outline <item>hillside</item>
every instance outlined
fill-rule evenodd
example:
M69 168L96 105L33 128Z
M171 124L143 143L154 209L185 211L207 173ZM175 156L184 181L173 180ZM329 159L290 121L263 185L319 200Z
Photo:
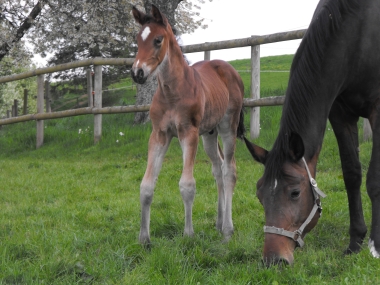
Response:
M261 71L264 71L261 75L261 83L262 97L273 96L273 90L278 90L280 95L286 87L286 83L288 79L288 74L293 56L294 55L286 55L282 56L261 57ZM52 103L52 111L59 111L87 106L86 86L70 86L70 83L56 88L51 88L55 91L52 91L51 97L55 98ZM135 100L136 87L129 76L128 77L103 87L103 106L114 106L134 104ZM246 86L249 86L250 78L250 59L244 59L230 62L240 74ZM249 97L249 88L246 88L246 97Z

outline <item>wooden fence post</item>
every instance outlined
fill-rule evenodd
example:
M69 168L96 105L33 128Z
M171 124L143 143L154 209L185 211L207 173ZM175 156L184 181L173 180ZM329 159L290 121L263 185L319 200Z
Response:
M7 110L7 116L5 117L10 118L11 116L11 111L9 110Z
M102 65L96 65L94 68L95 75L94 82L94 92L95 90L94 107L97 108L102 108ZM95 115L94 116L94 143L96 143L100 141L102 132L102 114L97 114Z
M23 115L26 115L27 113L27 108L28 94L28 90L26 89L24 89L24 94L23 109Z
M260 99L260 46L258 45L256 46L251 46L251 95L250 93L252 99ZM258 138L260 133L260 107L251 107L250 126L250 138L254 139Z
M44 111L44 75L38 75L37 78L37 113L43 113ZM36 147L37 149L41 147L43 145L44 135L44 121L42 120L37 120L37 128Z
M87 70L87 87L88 103L88 107L93 107L93 99L92 92L93 90L92 85L93 87L92 80L92 72L90 68L88 69Z
M209 49L208 51L204 51L204 60L210 60L210 55L211 51Z
M51 112L50 95L50 83L47 79L45 82L45 96L46 104L45 102L46 108L45 106L46 110L46 113L50 113Z
M18 115L18 100L16 99L14 99L14 117L17 117Z
M372 131L371 126L368 120L368 119L363 118L363 137L364 141L368 141L372 139Z

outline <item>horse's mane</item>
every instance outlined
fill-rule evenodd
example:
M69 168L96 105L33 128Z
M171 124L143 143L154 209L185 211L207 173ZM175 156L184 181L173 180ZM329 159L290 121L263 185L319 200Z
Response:
M280 124L280 131L266 162L266 174L271 181L282 176L282 171L281 167L287 158L289 146L289 138L292 132L298 133L301 137L305 131L305 124L298 118L305 118L309 112L314 100L319 99L314 96L316 92L315 78L319 76L323 60L327 47L338 31L345 16L354 12L359 6L360 0L328 0L319 4L308 29L295 55L291 66L289 84L286 93L286 97L283 108L283 112Z

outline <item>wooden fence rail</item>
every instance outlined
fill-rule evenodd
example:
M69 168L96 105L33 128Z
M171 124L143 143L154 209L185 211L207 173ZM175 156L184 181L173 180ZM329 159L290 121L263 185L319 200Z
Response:
M92 114L94 115L105 114L130 113L140 112L144 112L149 111L151 105L139 105L119 106L98 108L96 107L89 107L46 113L42 113L30 114L17 117L13 117L0 120L0 125L5 125L34 120L45 120L76 116ZM244 107L254 107L271 106L282 105L284 101L285 96L275 96L258 99L244 99Z
M132 66L134 58L94 58L89 59L67 63L49 67L41 68L26 72L3 77L0 77L0 83L4 83L37 76L37 113L26 115L25 110L23 116L0 119L0 126L15 123L36 120L37 124L37 148L41 147L43 143L44 120L90 114L94 114L94 143L100 141L102 130L102 114L128 113L131 112L144 112L149 110L150 105L132 106L119 106L102 108L102 65L121 65ZM251 46L251 99L244 99L244 107L251 107L250 132L251 138L257 138L259 135L259 128L260 116L259 107L264 106L269 106L282 105L284 101L284 96L260 98L260 45L291 40L300 39L305 35L306 29L260 36L253 36L246 38L184 46L181 47L184 53L205 52L205 60L210 59L210 50L217 50ZM89 70L87 73L88 83L89 107L56 112L43 112L44 102L44 74L52 73L86 66L94 66L94 91L92 88L92 77ZM92 99L93 90L95 95ZM48 102L48 95L45 96Z
M81 67L101 65L121 65L132 66L135 58L101 58L97 57L95 58L89 59L72 62L53 66L49 67L41 68L30 71L12 75L8 76L0 77L0 83L4 83L23 79L35 76L40 75L57 72Z

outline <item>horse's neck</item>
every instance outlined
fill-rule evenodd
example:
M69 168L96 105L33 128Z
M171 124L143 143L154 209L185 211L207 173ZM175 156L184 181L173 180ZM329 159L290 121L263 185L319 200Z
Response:
M292 91L287 92L286 96L290 97L286 109L283 114L282 130L280 130L283 136L290 135L290 132L296 132L303 138L305 149L305 155L308 157L318 156L322 146L324 136L330 109L335 99L335 94L338 94L339 85L335 83L331 85L328 81L324 84L320 83L325 80L320 79L315 81L316 86L314 92L306 93L306 91L301 93L306 94L311 97L309 98L297 96L293 96ZM296 85L300 83L293 81ZM303 103L304 107L300 107Z

